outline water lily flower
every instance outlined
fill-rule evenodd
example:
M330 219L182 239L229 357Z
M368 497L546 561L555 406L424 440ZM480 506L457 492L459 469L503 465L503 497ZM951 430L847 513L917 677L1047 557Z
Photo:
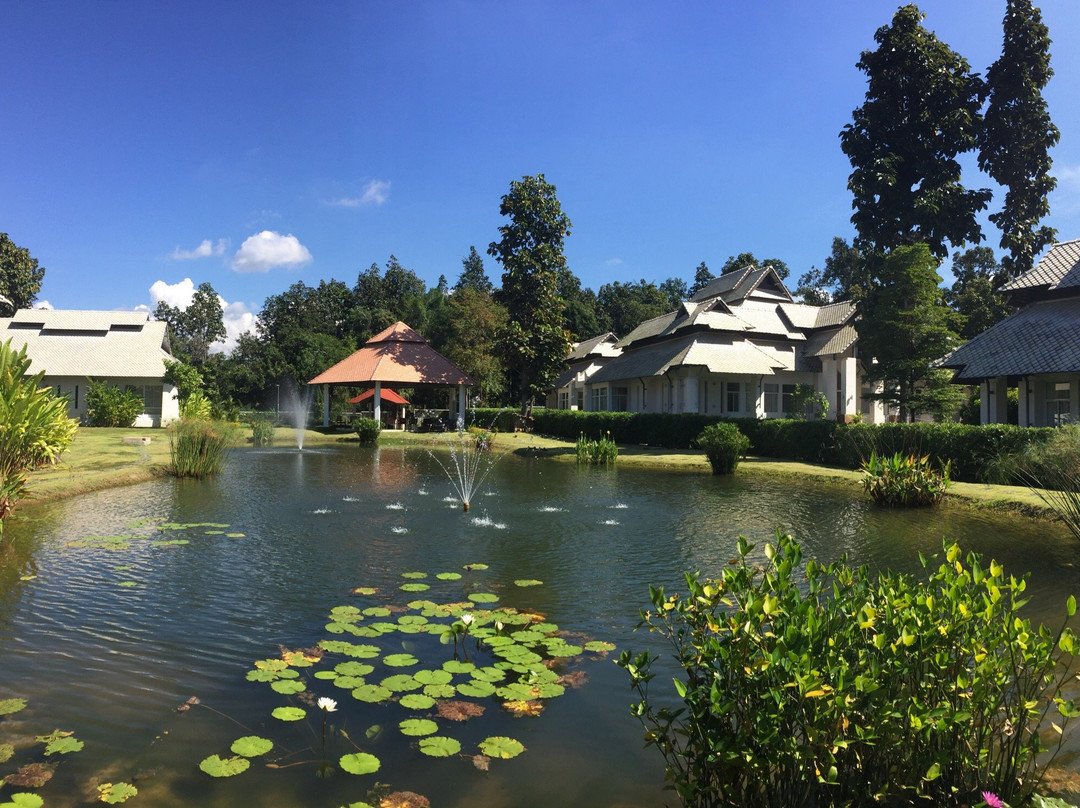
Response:
M997 795L992 792L986 791L982 791L981 794L983 800L986 806L990 808L1004 808L1004 802Z
M504 623L501 621L496 621L495 623L495 627L497 632L501 632L504 628Z
M465 626L469 626L475 619L473 615L469 613L461 615L461 621Z
M325 712L333 712L337 710L337 703L335 700L325 697L320 697L317 702L317 707Z

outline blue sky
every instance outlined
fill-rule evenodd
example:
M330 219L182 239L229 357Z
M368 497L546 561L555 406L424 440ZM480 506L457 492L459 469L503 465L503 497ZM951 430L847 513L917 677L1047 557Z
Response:
M164 299L183 306L191 288L208 280L229 305L233 326L248 324L265 299L292 284L334 278L352 285L359 271L394 254L432 286L442 273L453 283L471 244L483 253L497 236L499 199L521 175L545 173L574 225L565 249L571 269L593 290L610 281L690 279L700 260L716 270L730 255L745 251L786 260L795 278L827 257L833 236L852 236L848 165L837 136L865 95L865 79L854 64L899 4L877 0L725 2L379 2L259 3L54 2L6 3L0 37L0 178L0 227L47 268L41 298L57 308L131 309ZM1062 139L1054 154L1058 184L1049 221L1065 240L1080 235L1080 2L1045 0L1040 5L1052 35L1055 76L1045 94ZM927 25L982 72L1000 53L1004 0L926 0ZM969 184L988 187L990 180L972 172ZM499 266L485 256L488 273L498 282ZM991 227L985 241L996 248L998 233Z

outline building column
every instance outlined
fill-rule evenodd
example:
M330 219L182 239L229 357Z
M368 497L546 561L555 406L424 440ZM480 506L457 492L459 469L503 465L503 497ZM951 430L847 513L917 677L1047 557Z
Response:
M989 379L982 379L979 386L980 398L980 424L984 425L991 423L991 413L990 402L992 394Z
M1007 424L1008 406L1008 396L1007 377L999 376L989 382L989 420L983 423Z
M699 380L696 371L690 371L685 378L684 397L682 412L690 414L697 414L700 408L699 395Z
M374 383L373 406L373 416L375 421L381 423L381 382L377 381Z
M323 391L323 424L324 428L329 428L330 397L330 385L327 384L322 385Z
M753 382L747 383L747 394L746 409L751 411L751 403L753 413L755 418L762 419L766 418L763 385L763 377L759 377L756 384L756 390ZM753 397L752 401L750 398L751 394Z
M460 431L465 428L467 405L467 396L466 389L464 384L458 384L458 406L457 429Z
M844 416L845 420L859 411L857 406L859 386L857 360L852 355L839 360L839 369L841 382L836 411L838 416Z

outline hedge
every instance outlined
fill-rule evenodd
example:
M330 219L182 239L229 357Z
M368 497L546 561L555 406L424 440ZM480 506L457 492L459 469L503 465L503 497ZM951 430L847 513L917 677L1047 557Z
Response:
M748 418L728 419L697 414L632 413L626 412L590 412L538 408L533 410L533 432L575 442L579 436L595 437L609 432L617 443L679 449L693 449L693 440L708 425L722 421L732 421L751 442L750 453L758 456L856 468L875 450L880 456L898 453L926 455L942 463L952 461L952 480L979 482L985 464L1003 455L1017 454L1029 446L1044 443L1053 433L1053 428L1031 428L994 424L982 426L951 423L928 423L844 424L829 420L760 419ZM500 431L513 430L516 411L492 409L473 409L468 423L482 425L495 424Z

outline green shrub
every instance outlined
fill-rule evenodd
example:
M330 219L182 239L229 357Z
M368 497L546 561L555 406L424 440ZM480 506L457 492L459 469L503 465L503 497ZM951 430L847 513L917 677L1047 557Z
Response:
M933 463L928 455L918 456L897 453L887 457L880 457L875 453L862 465L864 489L878 505L890 507L921 507L939 504L950 484L949 463L939 466Z
M91 380L86 395L86 417L88 425L96 427L130 427L136 418L143 410L143 399L137 393L121 390L116 386L104 381Z
M734 473L740 460L750 446L750 440L739 431L738 427L731 423L718 423L706 427L695 439L696 446L703 450L715 475Z
M578 465L615 465L618 455L618 446L609 434L608 434L596 440L588 439L584 435L580 435L576 443L576 452Z
M490 451L492 447L495 433L477 426L470 426L467 431L474 441L475 449L479 452L483 452Z
M252 433L252 444L256 447L265 447L272 446L274 441L274 424L270 421L264 418L256 418L250 422Z
M1072 631L1034 627L1017 613L1026 601L1025 580L1006 575L995 561L984 567L978 555L963 557L956 544L946 544L943 562L923 558L924 578L850 568L844 561L826 566L810 561L803 568L801 549L792 538L778 534L776 545L766 545L762 557L740 536L737 557L716 580L687 573L685 597L650 587L651 611L643 612L641 625L668 641L681 672L672 694L663 686L672 672L660 669L655 654L623 652L619 659L639 700L631 708L646 728L645 740L664 756L668 782L686 806L767 806L976 805L984 788L1018 804L1036 789L1042 772L1059 749L1062 733L1047 751L1039 734L1053 722L1060 732L1080 711L1060 694L1078 647ZM1067 614L1075 614L1075 598L1069 597Z
M44 371L29 376L31 361L27 356L25 345L16 352L10 339L0 344L0 535L3 530L3 522L24 494L29 474L35 469L55 462L72 441L78 429L77 421L68 417L68 401L66 397L57 397L51 387L42 387Z
M377 441L381 430L381 426L380 422L372 418L361 417L355 420L353 426L359 440L362 445L374 445Z
M180 414L183 419L200 420L204 421L211 419L212 409L211 401L200 391L194 391L181 403L180 410Z
M224 466L233 438L232 431L228 424L221 422L182 420L171 425L169 429L172 473L179 477L192 477L198 479L203 479L220 471Z

